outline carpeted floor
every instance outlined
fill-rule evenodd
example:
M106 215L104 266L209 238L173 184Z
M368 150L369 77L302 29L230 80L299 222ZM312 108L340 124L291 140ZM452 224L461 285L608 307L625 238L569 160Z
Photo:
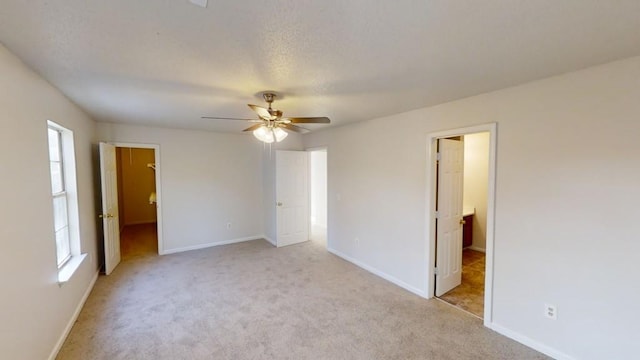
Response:
M543 355L483 327L480 320L437 300L425 300L328 253L322 244L310 242L277 249L264 240L247 242L164 256L148 255L126 258L110 276L100 276L57 359L316 359L547 359Z
M439 297L441 299L464 310L468 311L481 318L484 316L484 294L485 272L485 253L468 249L464 249L462 259L462 281L460 285Z

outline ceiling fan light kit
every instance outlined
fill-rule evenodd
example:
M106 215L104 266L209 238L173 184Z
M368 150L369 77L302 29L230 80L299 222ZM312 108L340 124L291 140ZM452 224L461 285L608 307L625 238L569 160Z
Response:
M289 134L280 127L269 127L264 125L253 131L253 135L258 139L266 143L279 142L285 139Z
M272 108L272 104L275 99L276 94L272 92L263 92L263 98L269 104L268 108L261 107L256 105L247 104L258 116L259 120L249 119L218 117L212 117L204 116L201 118L208 119L237 120L253 122L259 123L243 130L246 132L251 131L256 138L265 143L279 142L285 139L288 135L287 130L305 134L311 130L293 124L307 123L322 124L329 124L331 119L324 117L282 118L283 112Z

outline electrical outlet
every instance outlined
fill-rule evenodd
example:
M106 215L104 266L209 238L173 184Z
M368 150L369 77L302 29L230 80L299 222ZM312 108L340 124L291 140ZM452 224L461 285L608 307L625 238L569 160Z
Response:
M232 227L232 223L230 222L228 222L226 226L228 228L226 229L231 229Z
M544 311L545 317L546 317L552 320L557 320L557 308L555 305L551 304L545 304L545 308Z

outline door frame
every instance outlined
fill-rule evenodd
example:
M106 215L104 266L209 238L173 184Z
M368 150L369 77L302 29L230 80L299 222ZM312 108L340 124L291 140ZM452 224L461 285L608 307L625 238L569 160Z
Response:
M115 142L108 142L118 148L129 148L152 149L154 150L154 160L156 165L155 170L156 203L157 230L158 250L158 255L163 255L165 254L164 250L162 218L161 172L162 167L160 165L160 144L137 143Z
M436 239L436 215L437 179L437 139L466 135L483 132L490 132L488 181L486 239L485 289L484 294L484 325L490 327L492 320L493 303L494 253L495 205L496 181L497 123L489 123L480 125L465 127L430 133L427 136L427 156L428 162L426 168L426 205L427 215L425 243L427 251L427 275L426 280L427 298L433 298L435 290L435 261Z

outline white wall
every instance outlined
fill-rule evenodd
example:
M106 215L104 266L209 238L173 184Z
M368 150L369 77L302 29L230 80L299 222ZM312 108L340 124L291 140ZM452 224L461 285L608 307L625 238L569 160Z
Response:
M475 208L472 227L473 231L473 242L471 247L476 250L485 250L486 244L487 197L488 193L489 149L490 135L489 132L464 135L464 181L463 200L465 207L469 206Z
M310 239L316 241L325 242L327 239L327 154L326 149L322 150L309 151L309 162L310 172L309 176L310 184Z
M327 224L327 155L326 151L311 151L310 154L310 208L311 220L312 226L318 226L326 228Z
M427 133L492 122L498 122L493 328L559 357L565 356L579 359L632 358L639 352L640 322L640 289L637 284L637 258L640 248L636 226L640 196L640 81L640 56L511 88L423 109L305 135L305 147L328 146L329 234L332 249L418 293L427 293L426 198ZM558 318L555 322L542 316L545 302L558 306Z
M98 123L99 140L114 142L160 144L160 163L156 167L160 171L162 196L159 210L162 214L163 247L164 253L186 250L249 238L260 238L263 233L262 179L261 146L254 138L245 134L227 134L210 132ZM227 222L233 223L231 229L227 229Z
M97 274L96 255L97 244L95 218L96 212L93 193L92 151L95 123L57 90L23 64L0 44L0 110L0 185L0 237L2 244L0 255L0 271L3 275L3 287L0 299L0 352L2 359L45 359L50 356L64 332L83 296ZM61 286L57 285L57 272L55 242L53 232L53 216L48 158L47 119L73 130L75 147L81 251L89 254L69 282Z

